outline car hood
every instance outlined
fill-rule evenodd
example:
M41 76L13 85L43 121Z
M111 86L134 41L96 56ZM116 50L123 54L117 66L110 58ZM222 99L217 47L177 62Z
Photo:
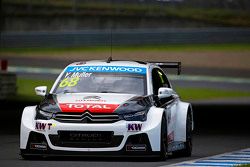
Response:
M102 112L107 113L111 113L115 111L118 106L131 98L135 96L136 95L126 94L111 94L104 93L100 94L79 94L65 95L61 95L57 96L57 100L62 112L82 112L87 110L93 113L93 112L100 113Z
M88 111L92 113L113 113L118 107L131 99L133 99L139 96L137 96L133 94L127 94L105 93L82 93L76 94L66 94L48 95L39 106L40 109L45 111L54 112L83 112Z

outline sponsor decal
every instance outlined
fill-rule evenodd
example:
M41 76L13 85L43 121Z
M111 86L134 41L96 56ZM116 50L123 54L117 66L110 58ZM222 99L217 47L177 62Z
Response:
M99 139L103 137L101 133L70 133L69 136L69 140L72 141L89 141Z
M93 99L98 100L102 98L99 96L87 96L83 98L84 100Z
M105 102L107 101L100 98L102 97L98 96L87 96L82 99L77 99L76 102Z
M142 124L133 123L129 123L127 126L128 131L131 131L133 132L136 131L134 132L141 131L142 127Z
M52 129L50 128L56 125L55 124L49 123L36 122L35 129L39 131L45 131L46 129L48 130Z
M87 110L93 113L95 112L98 113L110 113L114 112L119 105L120 104L107 104L91 103L63 103L59 104L60 108L61 108L62 112L85 112L83 111Z
M66 72L87 72L85 73L91 72L89 73L96 72L110 72L127 73L131 73L146 74L146 68L137 67L123 66L69 66L68 68L67 66Z
M47 150L47 144L45 143L31 143L30 145L30 149L43 150Z
M146 145L144 144L134 144L136 145L128 144L130 145L126 145L126 151L146 151Z
M79 72L67 72L65 76L65 78L86 78L91 76L92 74L93 73Z
M170 143L174 141L174 131L172 131L169 135L168 133L167 139L168 143Z

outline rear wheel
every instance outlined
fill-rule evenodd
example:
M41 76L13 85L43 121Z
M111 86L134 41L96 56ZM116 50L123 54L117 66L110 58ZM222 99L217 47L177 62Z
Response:
M188 112L186 124L186 142L184 143L185 147L183 150L178 151L174 152L174 155L179 156L183 156L187 157L191 156L192 152L192 120L190 112Z
M165 116L163 116L161 126L161 145L160 160L161 160L165 161L167 158L167 150L168 146L167 137L167 122Z
M187 157L191 156L192 152L192 120L191 115L192 114L188 113L187 118L186 134L186 136L185 149L183 151L183 156L187 156Z

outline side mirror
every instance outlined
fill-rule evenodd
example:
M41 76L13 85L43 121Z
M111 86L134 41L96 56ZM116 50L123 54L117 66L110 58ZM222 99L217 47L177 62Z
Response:
M175 95L175 91L173 89L164 87L160 87L162 88L159 88L158 93L158 98L160 99L169 97L173 95L174 93Z
M39 86L35 88L35 91L36 95L43 96L45 96L47 92L47 86Z

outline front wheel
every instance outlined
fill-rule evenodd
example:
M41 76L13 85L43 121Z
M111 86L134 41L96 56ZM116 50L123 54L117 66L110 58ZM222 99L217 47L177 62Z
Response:
M192 153L192 120L191 115L192 114L188 113L186 123L186 142L184 144L185 148L182 150L174 152L174 155L179 156L181 156L190 157Z
M165 117L163 115L161 126L161 140L160 138L161 145L160 160L165 161L167 158L167 150L168 146L167 137L167 122Z

